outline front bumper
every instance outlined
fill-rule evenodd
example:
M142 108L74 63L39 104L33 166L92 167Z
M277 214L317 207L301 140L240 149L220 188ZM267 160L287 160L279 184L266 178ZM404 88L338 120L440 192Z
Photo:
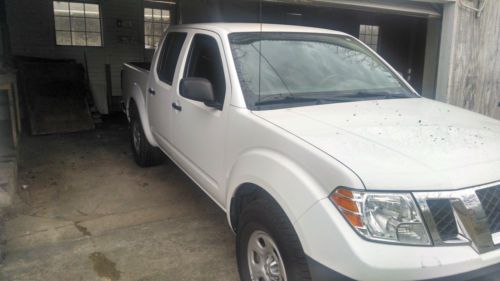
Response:
M432 279L434 281L479 281L498 281L500 278L500 266L496 265L492 265L487 267L472 271L460 274ZM354 279L350 278L335 271L319 263L313 259L307 256L307 260L311 274L312 280L317 281L353 281Z
M411 246L379 243L368 241L360 237L347 223L330 201L326 198L318 202L311 208L294 224L305 252L310 257L309 263L313 280L364 280L422 280L440 278L447 280L475 279L475 275L483 276L500 272L500 249L480 254L468 245L454 246Z

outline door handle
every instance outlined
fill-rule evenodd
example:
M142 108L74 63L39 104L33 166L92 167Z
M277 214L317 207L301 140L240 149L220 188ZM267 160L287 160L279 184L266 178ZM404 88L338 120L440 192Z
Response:
M178 104L174 102L172 104L172 108L177 111L182 111L182 107Z
M155 95L156 92L155 91L153 88L148 88L148 92L152 95Z

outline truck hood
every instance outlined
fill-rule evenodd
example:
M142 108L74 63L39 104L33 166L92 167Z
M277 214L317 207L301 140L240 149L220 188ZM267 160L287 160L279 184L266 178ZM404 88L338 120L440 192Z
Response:
M422 98L376 100L330 104L253 112L258 116L300 138L336 159L354 171L368 190L450 190L488 183L500 180L500 121L495 120L460 108Z

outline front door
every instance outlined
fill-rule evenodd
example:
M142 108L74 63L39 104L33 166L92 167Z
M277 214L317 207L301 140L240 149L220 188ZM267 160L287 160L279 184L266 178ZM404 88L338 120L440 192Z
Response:
M191 37L191 42L185 62L183 77L195 77L208 79L212 85L216 101L223 105L222 110L209 107L203 103L184 98L177 92L176 99L173 104L173 133L174 145L179 155L180 163L188 172L198 184L202 186L209 195L220 203L224 195L219 192L219 187L224 176L224 156L227 109L229 105L229 99L230 88L227 68L224 63L221 40L215 33L199 31Z

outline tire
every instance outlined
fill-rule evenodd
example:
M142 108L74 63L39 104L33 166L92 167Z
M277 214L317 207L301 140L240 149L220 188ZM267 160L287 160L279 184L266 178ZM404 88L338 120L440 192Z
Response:
M292 225L283 211L278 205L269 199L263 198L251 202L242 212L240 216L237 231L236 244L238 267L241 280L246 281L277 280L281 281L285 280L290 281L310 281L311 279L305 255L297 235ZM252 243L249 247L249 241L255 241L256 236L260 246L263 240L269 246L277 246L277 253L273 250L276 256L280 256L283 266L277 266L280 270L284 269L286 276L281 275L279 278L273 279L277 275L270 273L274 270L267 270L272 266L264 265L264 272L267 272L267 277L259 278L260 271L256 269L252 280L249 259L253 259L253 263L258 264L254 267L261 267L262 258L253 250L248 250L256 243ZM264 263L274 259L268 257ZM272 241L266 240L266 235L270 237ZM262 238L258 237L263 234Z
M165 161L165 156L161 150L157 147L153 147L149 142L146 137L144 131L137 108L135 104L131 103L129 112L130 116L130 140L134 158L135 162L141 167L148 167L155 166L161 164Z

